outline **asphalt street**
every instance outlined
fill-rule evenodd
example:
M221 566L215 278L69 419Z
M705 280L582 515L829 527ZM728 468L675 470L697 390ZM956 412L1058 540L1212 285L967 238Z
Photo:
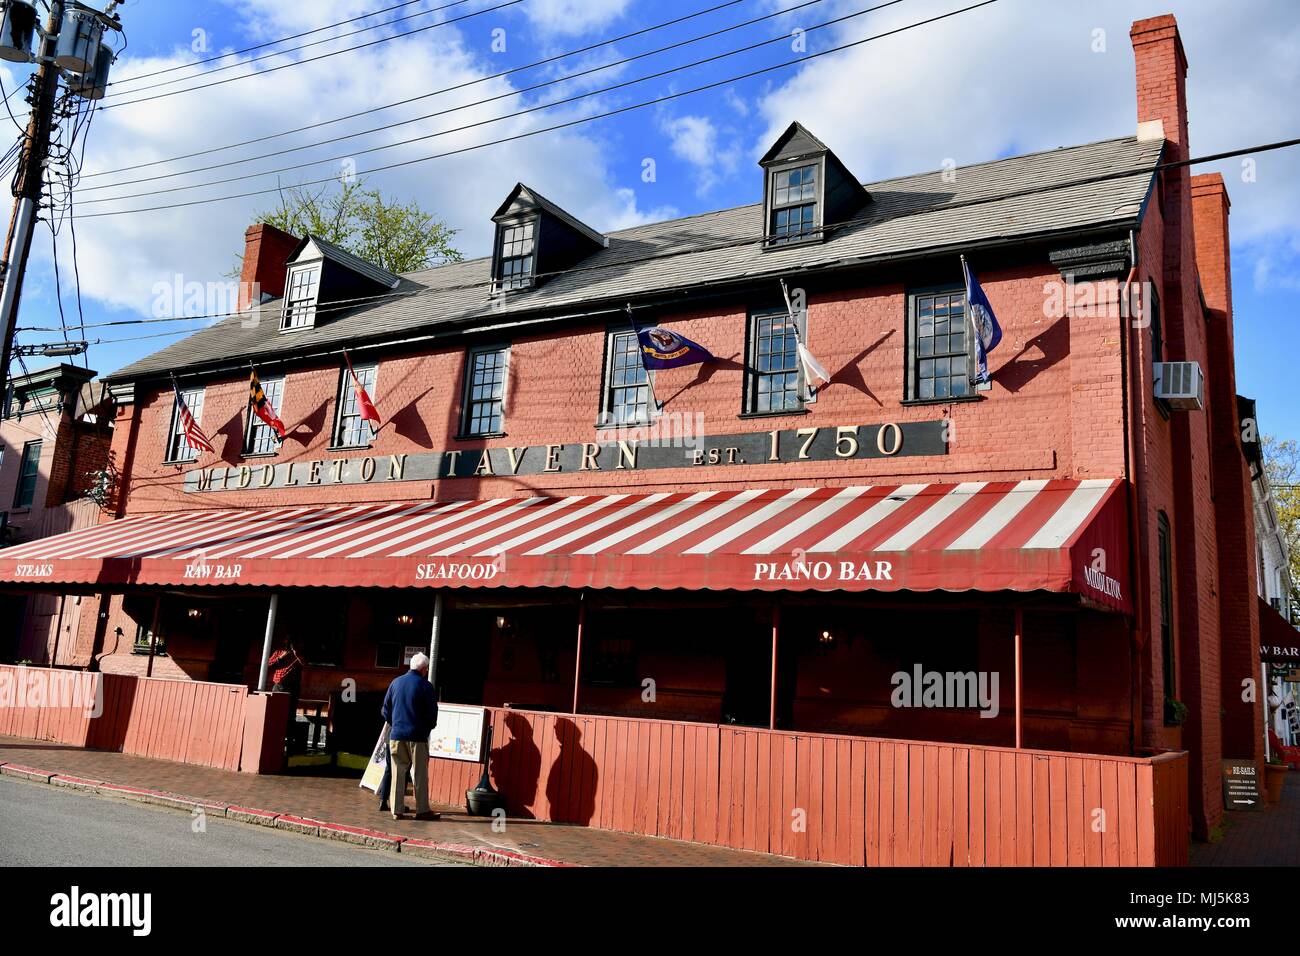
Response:
M196 818L182 811L106 798L0 776L0 866L241 866L458 866L464 864L444 863L208 816L200 829Z

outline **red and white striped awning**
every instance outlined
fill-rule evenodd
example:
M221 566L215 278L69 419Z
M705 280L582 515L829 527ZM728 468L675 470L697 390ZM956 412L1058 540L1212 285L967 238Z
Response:
M1020 481L589 495L478 500L319 505L264 509L186 511L131 517L0 551L0 583L152 585L547 587L779 590L1000 590L1073 592L1112 608L1128 610L1127 541L1120 480L1029 480Z

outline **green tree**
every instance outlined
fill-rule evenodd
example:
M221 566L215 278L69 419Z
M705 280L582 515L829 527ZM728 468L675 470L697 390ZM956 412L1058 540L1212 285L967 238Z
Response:
M1290 574L1292 584L1291 601L1293 606L1300 605L1300 443L1293 439L1282 440L1272 436L1262 436L1262 451L1265 469L1272 494L1279 524L1288 554Z
M413 200L404 203L384 197L380 190L366 187L359 178L326 185L315 191L293 185L280 191L278 208L258 213L255 221L268 223L299 237L313 234L395 274L417 271L443 262L460 261L462 256L452 243L457 230L423 209Z

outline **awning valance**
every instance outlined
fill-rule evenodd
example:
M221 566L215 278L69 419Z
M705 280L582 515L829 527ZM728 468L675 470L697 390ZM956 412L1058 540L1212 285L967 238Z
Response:
M1300 631L1286 621L1280 612L1267 602L1259 598L1260 649L1262 661L1281 666L1300 667Z
M1077 593L1096 603L1127 612L1129 593L1122 482L1111 480L1036 480L1013 482L765 489L389 503L331 504L264 509L186 511L131 517L0 551L0 583L166 585L550 587L778 590L1051 591Z

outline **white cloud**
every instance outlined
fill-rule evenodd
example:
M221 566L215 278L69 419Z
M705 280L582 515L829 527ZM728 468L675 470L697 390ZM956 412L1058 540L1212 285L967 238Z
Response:
M631 0L530 0L522 6L531 21L547 33L566 35L576 35L605 26L622 16L628 7Z
M678 157L695 167L697 182L697 194L702 196L711 191L722 175L734 172L738 164L739 148L735 143L724 148L720 146L721 132L708 117L697 115L670 116L662 115L659 121L660 129L669 137L671 151Z
M100 112L90 130L86 174L164 159L199 147L244 141L261 131L277 131L359 111L356 119L233 151L81 181L83 188L146 177L307 143L475 101L514 89L507 79L497 79L395 109L376 112L375 105L403 100L419 91L447 88L500 70L474 53L454 26L378 45L371 49L185 95ZM619 189L598 127L545 134L404 167L366 178L389 195L414 199L461 231L455 242L466 256L485 255L491 246L490 214L516 181L525 181L597 229L612 229L656 218L666 210L643 211L631 189ZM274 207L276 196L268 195L132 215L77 220L82 293L110 307L148 313L155 284L179 273L188 281L221 281L242 248L242 233L257 211ZM79 194L79 213L154 205L246 192L276 184L275 176L168 194L160 190L346 154L350 147L383 145L514 112L528 103L512 97L358 139L320 146L227 169ZM359 171L524 133L592 111L593 103L578 103L572 107L520 117L354 158ZM243 6L272 19L272 36L304 28L304 21L266 0ZM193 58L186 53L166 58L126 60L116 78L165 68ZM340 165L334 161L281 175L285 184L335 175ZM336 3L314 13L308 23L343 18L355 5ZM89 204L89 199L138 192L155 194L119 203ZM71 250L60 240L61 260Z
M1132 134L1136 124L1134 64L1129 32L1132 21L1168 12L1169 0L1099 0L1085 4L1011 4L997 4L818 59L776 81L758 103L765 127L749 148L758 157L792 120L798 120L828 144L862 180L869 180L939 168L950 158L960 166L1002 156ZM1240 4L1229 17L1212 4L1185 4L1176 12L1188 60L1189 137L1193 156L1294 137L1295 103L1300 96L1300 28L1292 0L1256 0ZM1257 155L1255 183L1243 181L1241 159L1195 167L1194 173L1222 170L1231 197L1233 239L1282 241L1295 230L1294 210L1300 207L1300 149ZM811 53L934 16L952 3L909 3L807 35ZM851 13L857 1L836 4L835 14ZM1279 274L1265 265L1265 277Z

